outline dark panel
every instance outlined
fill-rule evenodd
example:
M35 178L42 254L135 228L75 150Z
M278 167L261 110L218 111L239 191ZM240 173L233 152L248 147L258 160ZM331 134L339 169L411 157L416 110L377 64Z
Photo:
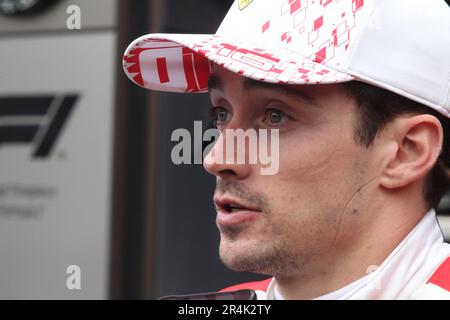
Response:
M150 18L150 1L119 1L119 35L116 71L118 76L115 117L114 147L113 200L113 214L111 240L110 299L143 299L144 274L152 270L144 271L145 254L149 249L145 241L145 233L154 231L145 229L145 222L147 218L146 197L147 179L146 174L149 164L147 160L148 99L149 92L140 88L127 79L123 72L121 63L122 55L129 43L141 35L149 32Z
M215 33L223 18L234 1L232 0L190 0L186 1L174 0L168 0L165 11L166 15L164 32L179 33L197 33L210 34Z

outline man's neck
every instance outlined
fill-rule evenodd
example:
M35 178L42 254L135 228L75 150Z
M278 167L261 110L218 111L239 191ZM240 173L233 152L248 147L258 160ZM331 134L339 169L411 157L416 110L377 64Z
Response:
M406 206L404 204L394 205L395 202L387 202L391 205L380 206L376 214L372 213L370 225L365 227L364 232L349 245L344 247L334 246L329 248L326 253L312 262L308 268L309 272L303 272L296 276L276 278L278 291L287 299L312 299L335 291L346 286L370 273L377 266L381 265L390 254L421 220L427 208L416 203ZM379 207L374 204L374 208Z

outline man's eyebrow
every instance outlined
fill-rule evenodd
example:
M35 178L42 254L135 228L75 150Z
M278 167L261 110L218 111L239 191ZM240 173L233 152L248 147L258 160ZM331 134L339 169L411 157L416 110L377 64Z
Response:
M264 82L255 80L254 79L246 78L244 81L244 88L247 89L258 89L256 88L265 89L277 90L296 98L298 98L307 103L313 105L318 105L316 100L309 94L303 90L299 90L299 88L289 84L284 84Z
M304 102L308 104L317 106L318 104L316 100L309 94L303 90L299 90L299 88L292 85L286 84L271 83L267 82L259 81L249 78L245 78L243 83L244 89L250 90L253 89L268 89L280 91L293 97L301 99ZM208 80L208 90L215 89L223 89L223 82L217 75L211 74Z

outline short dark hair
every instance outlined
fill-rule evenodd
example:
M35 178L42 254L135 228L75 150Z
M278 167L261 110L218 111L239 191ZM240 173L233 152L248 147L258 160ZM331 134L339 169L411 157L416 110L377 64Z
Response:
M440 155L436 163L426 177L424 189L424 198L430 208L437 207L442 197L450 189L450 178L448 169L450 166L450 119L427 106L387 90L358 81L352 81L343 84L344 88L354 97L359 108L359 118L355 128L355 139L357 143L368 148L373 143L378 132L386 125L397 117L408 113L421 114L429 114L435 116L440 122L443 128L444 134L442 150Z

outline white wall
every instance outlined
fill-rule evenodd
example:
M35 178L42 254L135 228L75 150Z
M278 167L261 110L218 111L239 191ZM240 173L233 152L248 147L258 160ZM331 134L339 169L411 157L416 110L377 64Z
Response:
M8 98L40 96L60 97L76 94L78 98L50 153L45 158L34 158L32 154L38 144L37 134L30 143L23 144L3 142L0 146L0 299L103 299L108 297L109 244L111 212L112 148L114 95L116 61L115 0L96 0L92 1L63 1L46 13L27 20L0 17L0 128L9 125L19 126L27 121L36 122L45 127L46 120L52 121L50 110L45 116L26 119L20 116L14 119L1 114L1 102ZM65 30L66 5L79 2L82 14L82 32ZM66 270L69 265L78 265L81 269L81 290L69 290L66 286L67 277ZM51 29L58 32L45 32Z

